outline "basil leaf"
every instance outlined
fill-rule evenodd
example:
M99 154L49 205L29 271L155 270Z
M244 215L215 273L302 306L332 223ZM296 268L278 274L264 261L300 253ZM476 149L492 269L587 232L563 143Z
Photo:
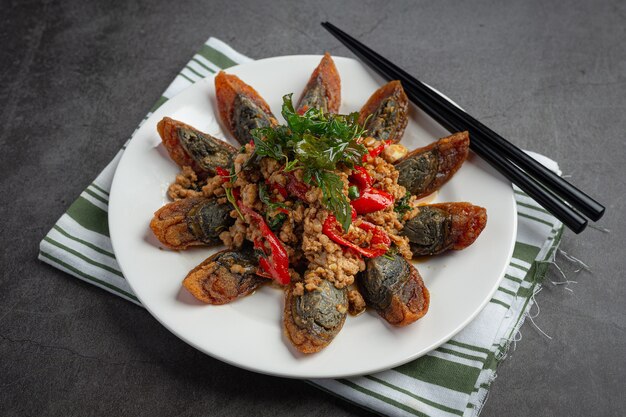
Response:
M318 186L322 191L323 197L322 202L324 206L334 214L337 220L342 225L343 230L347 232L352 220L352 209L347 198L343 193L343 182L337 174L326 171L313 171L312 176L315 180Z
M403 215L407 212L411 210L412 208L409 203L410 201L411 196L410 192L407 191L405 195L401 198L397 200L394 207L394 211L396 211L399 215Z
M272 217L266 216L266 220L269 228L273 231L277 231L282 226L284 222L287 218L287 215L284 213L278 213L276 216Z
M360 164L367 150L358 140L364 134L364 128L358 124L359 113L352 113L348 115L326 114L315 108L311 108L301 115L294 110L291 93L283 97L282 114L287 124L280 126L255 129L251 132L254 139L256 157L268 157L285 163L284 171L291 171L300 167L304 169L303 181L310 185L317 185L323 192L322 204L332 212L346 231L351 223L351 209L348 199L343 193L343 183L338 175L332 172L341 165L350 168ZM264 203L272 207L266 190L262 191L259 186L259 196ZM264 201L261 192L265 192L268 203Z
M284 208L288 207L283 203L279 202L271 202L269 194L267 187L265 183L258 183L258 189L259 199L266 205L268 210L272 210L279 207Z

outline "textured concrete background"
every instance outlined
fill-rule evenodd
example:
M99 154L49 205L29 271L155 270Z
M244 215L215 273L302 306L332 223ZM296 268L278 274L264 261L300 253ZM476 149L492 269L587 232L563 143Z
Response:
M538 298L542 313L534 321L552 337L550 341L528 322L522 329L523 339L501 367L482 416L522 415L623 415L626 366L626 287L623 275L625 187L623 168L626 152L626 4L622 1L427 1L273 2L261 5L253 1L161 1L149 2L43 1L2 2L0 32L0 182L2 233L0 300L0 415L178 415L365 416L369 413L300 382L258 375L226 365L194 350L169 333L144 310L37 261L38 242L81 191L111 159L180 68L209 35L219 37L252 58L328 51L339 56L350 54L318 25L328 19L444 92L513 142L556 159L573 182L606 203L608 213L598 225L611 229L610 235L591 229L578 236L566 231L561 248L587 262L594 271L575 273L575 266L560 256L557 261L569 278L579 282L571 286L573 293L548 284ZM553 267L550 277L559 278Z

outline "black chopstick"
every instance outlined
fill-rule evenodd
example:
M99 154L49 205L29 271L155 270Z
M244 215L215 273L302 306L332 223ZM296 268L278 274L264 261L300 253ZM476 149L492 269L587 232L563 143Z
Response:
M600 219L604 211L604 207L541 165L513 145L455 106L428 87L414 78L404 71L326 21L323 26L384 78L401 80L410 99L447 129L451 131L469 130L472 138L470 142L473 150L524 191L576 233L580 233L585 227L587 222L581 215L558 199L540 183L506 159L501 154L508 156L515 163L540 180L544 181L545 185L565 199L578 207L593 220Z
M505 139L461 109L453 105L438 93L409 74L355 39L346 34L331 24L326 22L322 25L336 36L340 36L351 43L353 52L362 51L362 57L379 66L378 72L382 75L391 76L391 79L400 79L404 85L410 85L416 89L417 94L434 103L444 117L456 119L460 122L461 130L468 130L471 136L479 134L492 146L522 168L542 182L555 193L581 211L588 217L595 221L599 220L604 213L605 209L602 205L542 165Z
M544 188L540 183L500 155L488 146L485 146L484 142L479 135L474 134L471 138L470 143L471 148L504 176L525 192L572 230L576 233L582 232L587 224L587 220L577 212ZM466 130L457 120L442 113L441 109L435 108L433 103L424 99L414 91L414 87L410 84L405 86L405 91L412 101L451 132ZM326 28L371 67L384 77L388 79L399 79L403 82L403 76L392 71L387 72L387 68L381 66L379 62L360 47L353 38L343 38L344 34L334 27L323 26ZM335 34L335 30L340 32Z

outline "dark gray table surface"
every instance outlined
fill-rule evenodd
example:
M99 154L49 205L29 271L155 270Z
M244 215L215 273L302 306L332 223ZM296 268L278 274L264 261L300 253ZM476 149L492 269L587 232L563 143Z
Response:
M180 2L2 1L0 33L0 181L2 236L0 296L0 415L164 415L365 416L369 413L299 381L264 376L244 371L203 355L173 336L143 309L36 261L39 242L67 207L110 160L182 66L208 36L216 36L253 58L292 54L323 53L351 55L318 25L321 20L334 22L445 93L521 147L537 151L557 160L573 182L607 204L607 215L597 225L612 230L608 234L590 228L580 236L566 231L560 248L590 264L592 272L575 272L577 266L560 255L556 260L566 275L576 282L569 291L548 284L537 298L542 312L534 321L551 339L526 322L521 331L523 338L498 370L483 416L563 415L567 416L624 415L626 362L625 311L626 287L623 275L625 184L622 172L626 155L626 3L622 1L412 1L288 2L184 1ZM554 266L549 277L559 279Z

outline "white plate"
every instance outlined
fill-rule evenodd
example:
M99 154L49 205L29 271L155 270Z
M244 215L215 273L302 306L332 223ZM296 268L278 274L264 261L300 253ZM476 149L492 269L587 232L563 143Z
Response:
M182 288L181 281L191 269L220 248L190 250L182 252L161 250L148 225L154 212L168 202L166 191L179 169L169 158L156 131L157 122L165 116L180 120L201 130L234 143L224 132L218 120L213 77L198 82L164 104L136 132L123 155L113 182L109 206L109 227L116 256L125 277L144 306L169 330L194 347L218 359L246 369L281 376L303 378L342 377L369 373L389 368L417 358L448 340L472 320L490 299L497 288L511 257L516 233L515 206L511 184L473 154L455 176L436 195L435 201L468 201L487 208L488 222L485 231L469 249L434 257L417 265L431 294L430 310L424 318L406 328L392 328L371 311L357 317L348 317L342 331L323 352L307 356L295 352L282 333L283 292L267 286L250 296L224 306L205 305L197 301ZM228 69L257 90L279 117L283 94L293 92L296 100L322 56L287 56L260 60ZM382 84L382 80L353 59L334 57L342 82L342 113L358 111L372 93ZM425 145L449 133L416 108L411 108L410 122L401 142L410 149Z

